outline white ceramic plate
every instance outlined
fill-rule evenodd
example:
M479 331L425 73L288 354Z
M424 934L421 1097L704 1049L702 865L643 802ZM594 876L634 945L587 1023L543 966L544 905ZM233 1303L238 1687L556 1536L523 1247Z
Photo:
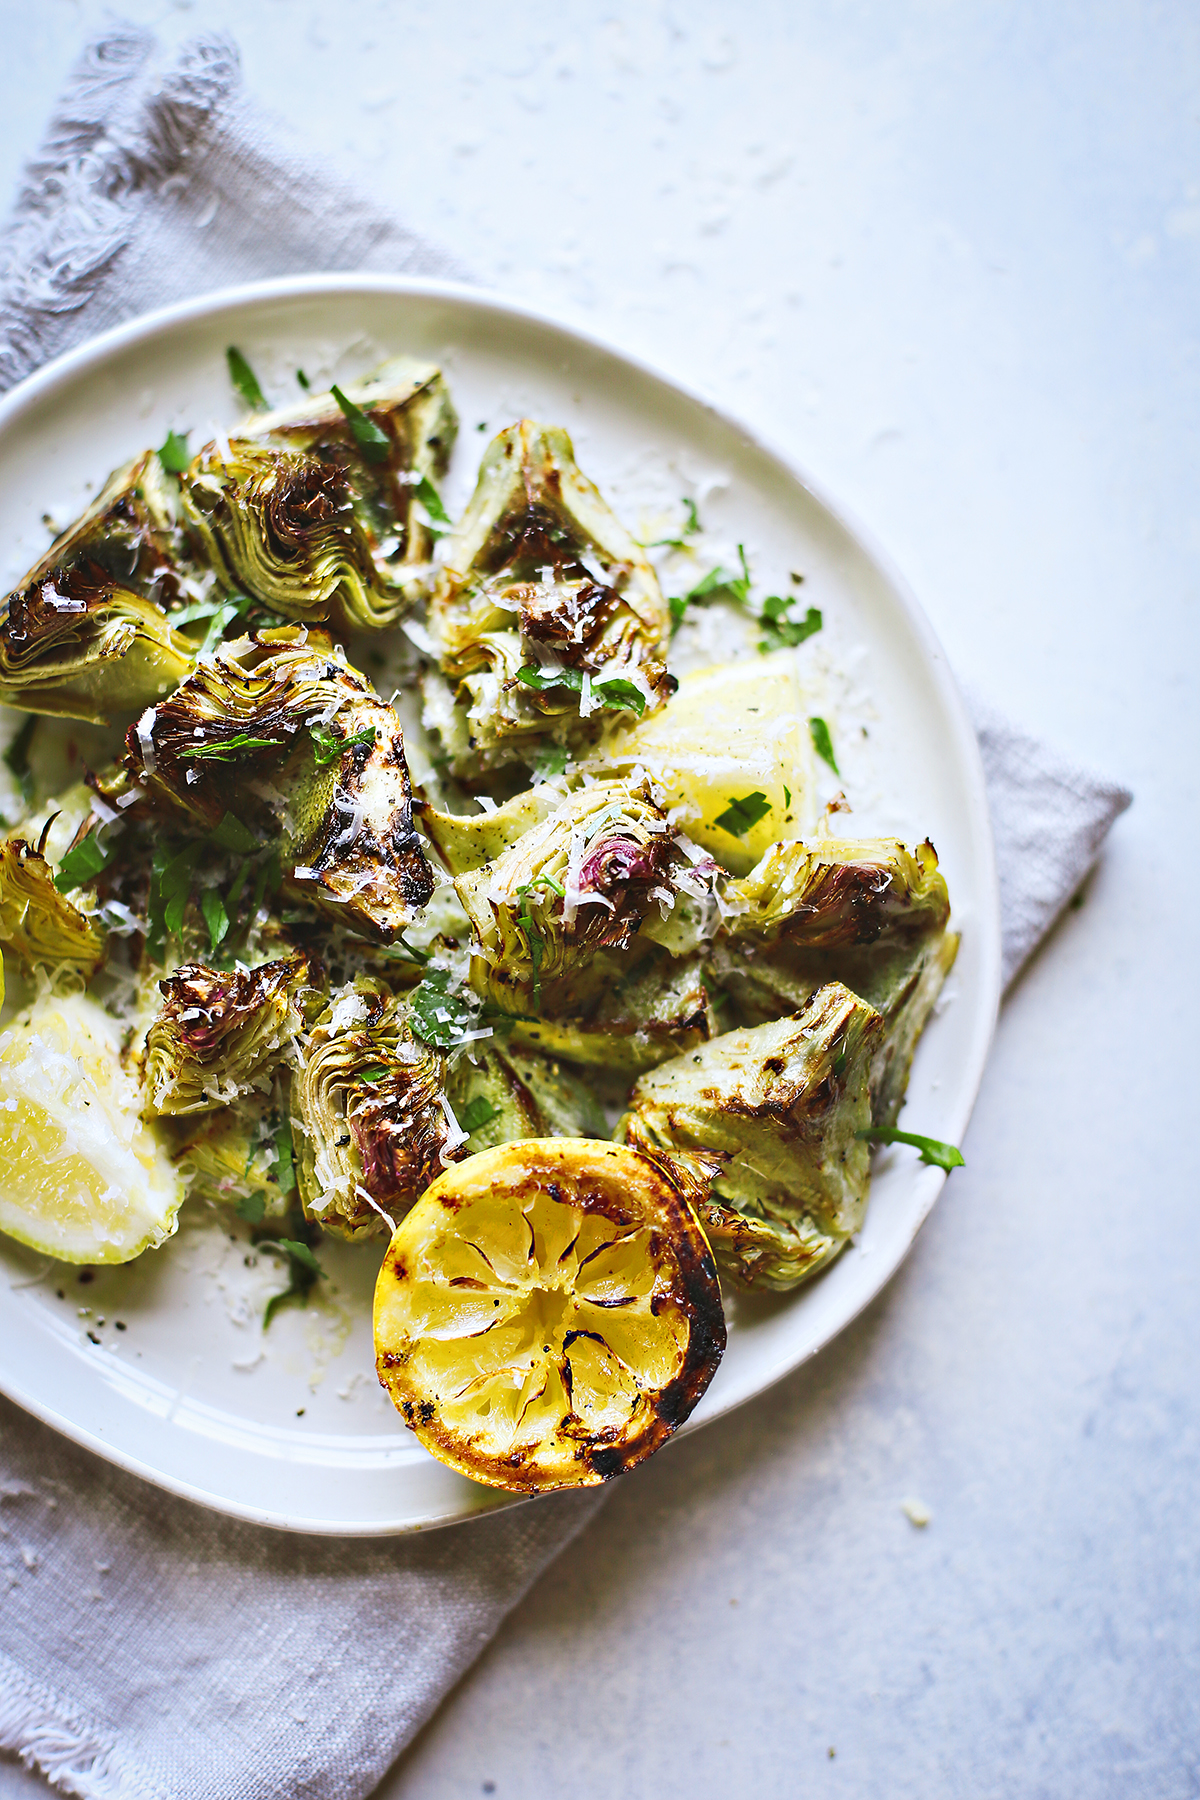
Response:
M827 624L802 652L809 710L833 719L856 831L933 837L947 878L963 944L947 995L919 1047L904 1123L958 1143L969 1119L992 1033L999 992L999 912L991 839L978 749L941 649L913 600L880 558L787 461L706 402L606 346L516 304L459 286L383 277L327 276L284 280L219 294L131 322L43 369L0 402L0 574L10 586L46 547L46 511L62 524L75 515L111 468L173 428L191 429L193 446L239 417L225 369L225 346L240 345L273 401L296 395L295 368L323 381L349 377L400 351L440 359L463 422L446 494L452 510L466 499L487 436L524 413L567 425L581 463L634 529L657 508L678 518L681 494L703 494L703 518L718 538L745 543L764 591L778 591L795 569ZM0 1387L22 1405L81 1443L166 1488L232 1514L297 1531L373 1535L449 1522L505 1501L432 1461L400 1425L373 1378L369 1300L378 1253L336 1246L323 1253L339 1295L332 1308L282 1312L264 1339L258 1323L264 1272L246 1268L244 1247L211 1224L186 1228L165 1250L90 1279L0 1239ZM811 1356L862 1309L897 1269L945 1178L899 1148L878 1159L867 1222L858 1242L827 1272L795 1295L733 1302L728 1353L688 1430L729 1410Z

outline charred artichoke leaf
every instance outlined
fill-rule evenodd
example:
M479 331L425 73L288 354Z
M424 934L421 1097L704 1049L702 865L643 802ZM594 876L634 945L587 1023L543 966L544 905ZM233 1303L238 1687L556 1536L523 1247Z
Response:
M868 1148L855 1134L870 1124L869 1070L885 1033L881 1015L838 982L820 989L802 1012L752 1028L726 1033L691 1054L675 1059L640 1077L616 1135L659 1162L695 1204L719 1264L745 1286L791 1289L833 1258L862 1223L867 1200L870 1168Z
M830 840L822 844L775 845L749 878L727 885L728 933L714 945L709 968L745 1018L766 1018L799 1006L824 982L840 980L884 1016L886 1030L872 1067L873 1124L894 1125L903 1102L916 1046L956 954L960 938L949 929L949 897L932 844L925 842L910 850L893 840L866 841Z
M155 801L180 810L205 829L214 829L229 810L265 835L278 836L285 892L371 939L388 944L415 918L433 892L433 877L412 822L411 789L399 719L324 632L287 627L253 634L220 647L165 703L143 715L127 734L126 770Z
M457 420L444 377L434 364L405 357L394 359L363 379L342 385L343 397L362 412L385 440L364 454L350 420L332 392L312 394L294 406L248 418L239 434L278 450L299 453L345 473L354 511L391 583L412 594L432 551L432 535L418 508L424 482L437 482L445 475L457 430Z
M455 686L473 752L467 767L491 766L527 754L540 738L553 735L565 744L595 736L607 705L630 706L639 713L659 704L673 684L657 654L669 636L670 616L653 568L642 550L577 465L567 432L523 419L500 434L485 453L474 495L449 542L428 613L444 676ZM517 678L520 669L535 670L534 686ZM449 754L456 755L455 733L443 734ZM608 681L624 685L604 692Z
M192 669L196 646L172 628L162 608L112 579L96 562L83 562L28 582L9 596L0 625L0 701L38 713L107 724L111 713L140 709L172 691Z
M470 872L499 857L530 829L547 817L560 805L563 797L561 790L547 783L517 794L491 811L481 811L473 815L456 815L441 811L426 802L418 808L420 825L452 876Z
M0 843L0 942L28 968L74 967L89 978L105 955L106 935L56 888L50 866L43 856L22 838L9 838Z
M445 1057L411 1035L405 1001L369 978L360 978L355 986L339 993L316 1023L305 1044L292 1090L298 1180L306 1217L349 1240L391 1234L394 1224L467 1141L445 1096Z
M477 992L507 1013L565 1018L580 1013L598 998L609 975L597 953L606 950L627 951L651 907L672 907L676 894L696 880L648 781L599 781L565 797L550 815L529 830L495 860L456 878L455 884L476 936L478 951L472 960L471 982Z
M229 1105L247 1092L268 1090L275 1071L292 1053L321 974L300 954L245 970L219 971L196 964L185 964L158 983L164 1001L147 1034L141 1077L149 1111L157 1115L198 1113Z

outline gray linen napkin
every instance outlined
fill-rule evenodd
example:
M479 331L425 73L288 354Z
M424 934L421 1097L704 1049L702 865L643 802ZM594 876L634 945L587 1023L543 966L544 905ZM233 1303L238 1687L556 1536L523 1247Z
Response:
M0 1748L16 1752L67 1791L94 1800L350 1800L368 1794L545 1565L593 1514L601 1494L564 1495L476 1519L468 1527L405 1539L329 1542L258 1529L171 1498L93 1457L0 1399L0 1579L7 1584L0 1635ZM146 32L118 26L88 47L23 190L0 250L0 389L103 328L174 299L255 277L325 268L463 275L450 258L374 210L351 186L309 166L284 127L264 119L241 95L236 48L222 37L199 38L167 60ZM1082 881L1129 793L1071 766L982 705L975 706L1001 865L1005 980L1010 981Z

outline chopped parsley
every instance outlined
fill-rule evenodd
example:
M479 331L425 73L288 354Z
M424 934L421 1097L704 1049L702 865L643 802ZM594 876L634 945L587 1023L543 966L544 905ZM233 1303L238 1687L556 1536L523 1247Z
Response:
M290 1121L285 1117L274 1133L274 1147L276 1152L275 1179L281 1191L285 1193L296 1187L292 1133Z
M387 1066L382 1064L371 1064L357 1071L354 1078L358 1081L371 1084L376 1084L385 1079L389 1073Z
M252 1225L260 1224L264 1218L266 1202L265 1195L259 1191L243 1197L237 1201L234 1210L237 1216ZM254 1155L251 1149L251 1160Z
M189 845L173 856L166 847L160 847L154 855L149 888L147 945L152 951L160 947L167 934L176 935L180 931L190 892L194 869L204 847L203 842L199 841Z
M591 681L591 694L603 707L614 710L634 710L640 717L645 711L645 696L635 684L623 678L614 677L607 680ZM573 692L582 693L583 673L575 668L547 672L534 665L525 665L517 671L517 680L540 693L555 688L565 688Z
M739 798L731 797L727 808L715 820L716 826L738 837L743 837L773 809L764 792L756 791Z
M260 847L257 839L247 826L231 812L226 811L219 825L209 834L210 840L216 847L230 852L247 854L256 850Z
M795 647L823 628L823 617L819 609L810 606L802 620L795 620L790 615L791 599L785 596L771 595L764 600L760 616L764 633L757 648L764 654L783 647Z
M700 532L703 528L699 519L695 503L690 497L683 497L681 503L685 509L685 521L676 537L670 536L650 541L645 548L666 547L676 549L690 548L686 542L687 538Z
M297 383L307 394L311 389L311 383L305 372L302 368L297 368L295 372Z
M211 951L215 952L228 933L230 921L225 905L219 893L213 888L206 888L202 894L200 900L200 909L209 933Z
M836 774L840 774L835 757L830 734L826 721L822 717L815 716L809 718L809 727L811 739L816 752Z
M332 385L330 391L349 424L352 435L365 460L372 463L381 463L389 459L391 448L391 440L386 432L358 406L347 398L338 385Z
M376 740L375 727L369 727L349 737L339 738L323 725L311 725L308 730L313 744L314 756L317 766L328 766L349 749L361 744L373 744Z
M289 1280L289 1286L268 1301L264 1314L264 1330L269 1327L277 1311L292 1301L304 1301L323 1272L315 1255L308 1245L297 1239L281 1238L262 1242L260 1249L277 1250L287 1257Z
M459 1111L458 1116L460 1127L470 1135L500 1115L500 1109L487 1100L484 1096L478 1095Z
M414 486L415 496L425 508L431 519L442 525L449 526L451 522L438 491L428 476L422 474Z
M858 1139L888 1144L900 1143L919 1149L921 1163L939 1167L948 1172L956 1167L965 1166L965 1160L958 1148L939 1140L894 1128L873 1127L860 1130L855 1134Z
M283 747L283 740L258 738L242 733L238 733L222 741L193 744L179 751L180 758L203 759L219 761L233 761L245 754L261 749Z
M248 407L257 412L268 411L268 404L258 381L246 358L235 346L229 346L226 352L227 364L232 385Z
M533 766L535 773L544 779L563 774L569 760L569 750L563 745L549 745L540 752Z
M185 472L191 460L188 444L188 433L178 434L170 429L165 441L156 452L161 466L166 473L179 475Z
M33 780L29 762L29 753L33 738L39 723L39 715L29 714L4 753L4 763L17 781L24 802L28 807L33 797Z
M66 852L59 866L54 885L60 893L66 893L86 884L107 867L115 854L116 845L101 846L94 835L89 835Z
M556 687L563 687L576 692L582 691L582 672L574 669L565 669L555 672L545 673L536 665L526 665L517 670L517 680L536 691L543 692Z

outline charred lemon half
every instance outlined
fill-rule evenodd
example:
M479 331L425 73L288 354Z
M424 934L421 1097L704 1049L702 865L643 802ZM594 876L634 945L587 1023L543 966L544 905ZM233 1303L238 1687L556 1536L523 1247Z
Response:
M709 1384L726 1344L717 1276L706 1239L687 1201L645 1157L627 1148L592 1139L546 1138L500 1145L455 1164L427 1189L395 1231L376 1286L374 1317L378 1373L400 1412L430 1453L476 1481L522 1493L596 1484L636 1465L662 1444L687 1417Z

